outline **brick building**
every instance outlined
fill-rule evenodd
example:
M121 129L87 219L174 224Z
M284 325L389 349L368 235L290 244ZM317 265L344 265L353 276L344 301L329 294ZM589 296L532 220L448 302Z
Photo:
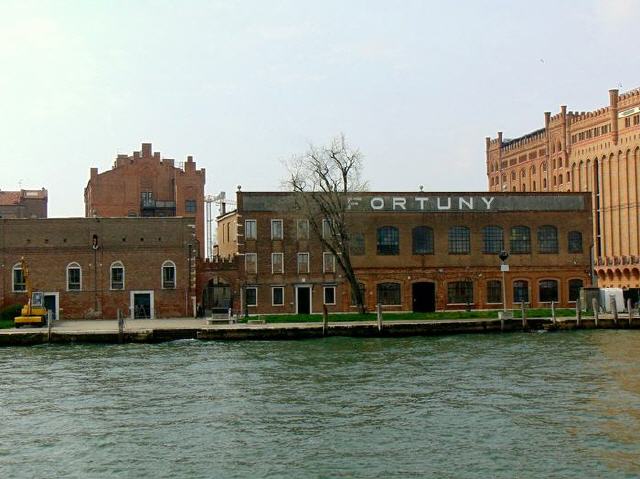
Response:
M0 306L26 303L25 282L20 260L24 257L28 265L33 290L44 292L46 306L54 312L56 317L71 318L115 318L118 309L127 317L181 317L192 315L192 297L195 293L195 257L192 218L64 218L60 219L0 219Z
M599 286L608 287L640 288L640 195L639 191L640 165L640 88L621 94L615 89L609 91L609 105L594 111L586 112L567 111L567 106L561 106L560 112L554 115L548 112L544 113L544 127L518 138L505 139L500 131L494 139L486 138L486 165L490 191L557 191L592 192L591 206L593 218L594 260Z
M0 218L47 218L48 191L43 188L40 190L26 190L22 189L18 191L0 191Z
M386 310L409 311L426 311L452 309L502 309L502 279L498 254L503 248L510 251L510 272L506 274L507 305L524 300L536 306L555 301L564 307L571 306L582 286L590 285L591 206L589 194L581 193L420 193L403 192L399 193L362 193L350 199L349 228L351 235L351 260L364 290L367 310L373 310L379 301ZM237 209L218 217L218 263L208 262L199 272L199 291L206 309L214 296L250 313L290 313L321 312L324 303L332 311L354 311L349 287L331 254L324 251L319 239L313 237L308 221L295 210L293 193L237 192Z
M119 154L110 170L98 174L98 168L91 168L89 181L85 189L85 216L110 217L140 216L149 217L162 217L181 216L195 218L195 231L200 255L204 256L204 197L205 169L196 169L196 164L191 156L187 156L187 161L177 167L173 159L161 158L160 152L153 152L151 143L143 143L140 151L133 152L131 156L124 154Z

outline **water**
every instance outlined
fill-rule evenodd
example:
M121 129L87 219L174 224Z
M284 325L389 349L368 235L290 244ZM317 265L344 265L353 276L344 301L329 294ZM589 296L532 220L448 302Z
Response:
M334 338L323 340L268 342L211 342L181 341L157 345L88 346L50 346L0 349L0 477L137 478L282 478L386 478L407 477L470 478L587 477L628 478L640 476L640 331L587 331L574 333L469 335L434 338L379 339Z

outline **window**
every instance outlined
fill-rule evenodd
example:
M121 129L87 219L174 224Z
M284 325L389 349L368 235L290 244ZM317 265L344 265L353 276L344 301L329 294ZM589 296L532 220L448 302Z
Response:
M324 304L327 305L334 305L336 304L335 295L335 286L325 286L324 289Z
M335 256L330 252L323 252L323 272L326 273L335 273Z
M363 283L358 283L359 287L362 297L364 303L366 304L365 289L365 284ZM351 295L351 305L356 305L356 300L355 295L353 290L352 288Z
M568 249L569 253L583 253L582 237L582 233L579 231L570 231L568 234Z
M24 272L20 263L13 266L12 282L13 286L13 292L21 292L26 291L26 283L24 275Z
M513 281L513 299L515 303L529 302L528 282L523 280Z
M82 289L81 272L81 266L77 263L72 263L67 266L67 291L79 291Z
M196 200L185 200L185 212L188 213L196 213L197 208L196 205Z
M143 207L152 207L154 206L153 197L153 193L149 191L144 191L142 192L141 193L141 202Z
M297 272L300 273L309 273L309 253L298 253L297 256Z
M284 272L283 269L283 253L273 253L271 254L272 266L272 274L281 274Z
M470 254L470 231L468 227L462 226L455 226L449 229L448 238L449 250L449 254Z
M510 244L511 254L529 254L531 249L530 229L525 226L516 226L511 229Z
M448 304L469 304L473 303L473 283L470 281L457 281L448 283Z
M297 222L297 236L298 240L308 240L309 238L309 221L306 219L299 219Z
M399 283L381 283L377 285L377 302L382 305L401 305L401 287Z
M171 261L165 261L162 266L162 289L172 289L176 288L176 269L175 264Z
M255 274L257 273L257 253L246 253L245 256L245 271L246 273Z
M272 219L271 222L271 239L274 240L282 240L283 238L283 223L282 219Z
M322 238L326 239L332 237L331 220L327 219L323 219L322 222Z
M253 307L257 306L257 287L246 287L245 292L245 303L247 307Z
M399 255L399 232L397 227L390 226L379 227L377 231L377 255Z
M504 248L503 233L502 227L498 226L487 226L483 228L483 253L488 254L497 254L501 252Z
M417 226L412 231L412 251L414 255L434 254L434 241L432 228L425 226Z
M257 225L256 220L245 220L245 239L248 240L253 240L257 239Z
M558 253L558 245L557 228L550 225L540 226L537 233L538 239L538 249L539 253Z
M350 254L356 256L364 255L366 250L365 247L365 238L363 233L353 233L351 236L351 240L349 245L350 247Z
M110 290L124 290L124 284L125 273L123 264L119 261L115 261L117 262L112 263L110 269Z
M272 305L275 306L280 306L284 305L284 287L272 287Z
M540 302L552 302L550 301L558 302L558 282L555 280L543 280L539 282L539 298Z
M568 298L570 302L576 302L580 295L580 291L583 286L583 281L580 279L573 279L569 281L569 298Z
M487 303L492 304L498 303L502 303L502 284L500 280L488 280L487 283Z

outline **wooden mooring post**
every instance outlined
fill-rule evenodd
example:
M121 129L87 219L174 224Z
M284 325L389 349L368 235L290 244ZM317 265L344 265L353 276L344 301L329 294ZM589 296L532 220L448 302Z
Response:
M613 313L614 324L617 328L618 324L618 313L617 306L615 298L615 296L611 295L610 296L610 307Z
M53 323L53 317L52 310L47 310L47 329L48 327L47 341L50 342L51 340L51 334Z
M628 298L627 301L628 321L628 326L631 328L633 315L632 302L630 298Z
M328 329L328 313L327 306L323 304L323 315L322 313L323 321L322 332L323 336L326 336Z
M378 331L381 332L383 327L382 308L380 303L379 302L376 306L376 310L377 322Z
M522 328L524 330L526 330L528 327L527 321L526 312L525 302L523 300L521 303Z
M598 301L596 298L592 298L592 304L594 315L595 325L596 329L598 326L599 310L599 306Z
M580 327L581 317L581 303L580 298L576 298L576 327L578 328Z
M117 312L118 334L118 341L121 345L124 341L124 319L121 314L121 310L117 308Z
M555 327L556 325L556 316L555 301L552 301L551 304L551 309L552 323Z

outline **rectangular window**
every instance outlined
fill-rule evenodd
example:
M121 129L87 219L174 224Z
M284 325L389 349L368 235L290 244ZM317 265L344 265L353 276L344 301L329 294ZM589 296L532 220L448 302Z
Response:
M448 238L449 254L470 254L470 247L471 243L470 236L470 231L468 227L460 226L456 226L449 229Z
M448 304L473 304L473 283L469 281L457 281L448 283Z
M271 239L274 240L282 240L283 238L283 220L281 219L272 219L271 222Z
M251 307L253 307L257 306L257 287L247 287L245 291L245 296L246 306Z
M349 247L350 245L350 255L357 256L364 255L366 250L365 247L365 238L363 233L353 233L351 236Z
M297 239L300 240L308 240L309 238L309 221L306 219L299 219L297 222Z
M271 257L272 261L272 274L281 274L284 272L283 269L283 253L272 253Z
M72 291L77 291L81 290L81 272L80 268L76 267L70 267L67 271L67 290Z
M124 290L124 268L121 266L113 266L111 269L111 290Z
M495 304L502 303L502 284L500 280L491 280L487 282L487 304Z
M244 232L246 241L247 240L256 240L257 238L257 225L256 220L245 220L245 230Z
M176 273L175 266L171 263L163 265L162 270L162 289L174 289L176 286Z
M14 267L13 272L13 292L21 292L26 291L26 284L22 268Z
M326 273L335 273L335 257L332 253L328 252L324 252L323 255L323 272Z
M326 239L331 237L332 235L331 227L331 223L329 219L323 219L322 222L322 238Z
M275 306L280 306L284 305L284 287L272 287L272 305Z
M398 283L381 283L377 285L377 298L378 302L382 305L401 305L401 285Z
M297 272L300 273L309 273L309 253L298 253L297 256Z
M364 283L358 283L361 295L364 302L366 303L365 291L365 287ZM351 291L351 306L356 305L356 300L355 295L353 289Z
M257 273L257 253L246 253L245 256L245 269L246 273L255 274Z
M324 289L324 304L327 305L334 305L336 304L335 299L335 286L325 286Z
M154 206L153 197L153 193L149 191L144 191L142 192L141 193L141 202L143 207L152 207Z
M186 213L196 213L197 208L196 204L196 200L185 200L185 209Z

